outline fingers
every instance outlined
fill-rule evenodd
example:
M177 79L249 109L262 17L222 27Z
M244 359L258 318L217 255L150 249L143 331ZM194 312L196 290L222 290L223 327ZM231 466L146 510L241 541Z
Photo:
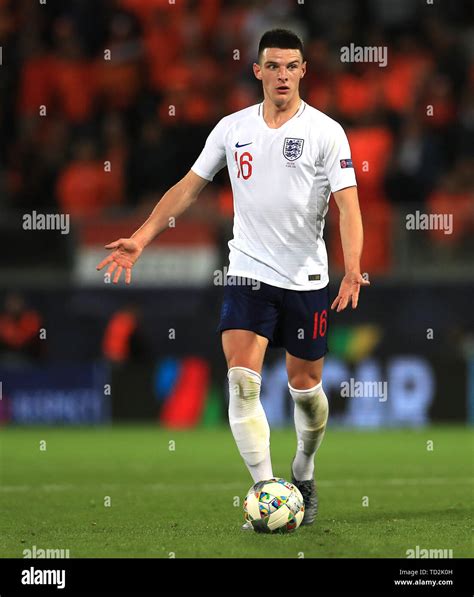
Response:
M107 270L105 275L110 277L114 274L112 282L116 285L119 281L124 268L125 270L125 282L130 285L131 279L131 267L126 267L130 260L125 259L120 255L120 251L116 251L101 261L95 268L99 271L109 264L111 264ZM120 249L124 239L120 239L105 245L105 249Z
M361 286L357 285L352 294L352 309L356 309L357 308L360 291L360 287Z
M347 307L349 299L349 296L342 296L336 311L339 312L343 310Z
M336 312L340 312L348 307L349 299L351 299L352 307L353 309L357 308L360 291L360 287L358 284L355 289L351 292L347 294L342 295L338 295L331 305L332 311L337 306Z
M114 276L113 281L114 284L117 284L120 278L123 268L122 266L119 266Z
M331 305L332 310L337 307L336 312L339 312L343 310L348 306L349 300L352 296L352 305L354 309L354 296L356 301L356 307L358 299L359 292L359 288L357 285L357 290L351 291L340 291L338 295Z
M113 262L109 267L106 273L107 275L112 276L110 275L114 272L118 265L114 260Z
M110 255L109 256L99 263L96 267L96 269L100 271L102 268L113 260L113 256L111 255Z
M349 296L344 296L338 295L331 305L331 309L333 310L337 307L336 311L339 312L345 309L348 303Z
M109 255L109 256L99 263L96 267L96 269L100 271L102 268L113 260L113 255ZM110 243L106 245L105 244L105 248L109 250L117 248L122 244L122 239L118 240Z
M349 282L343 280L337 296L334 300L331 306L331 310L336 309L337 313L343 310L348 306L349 301L351 299L352 309L357 309L361 286L369 286L371 282L359 275L356 280Z

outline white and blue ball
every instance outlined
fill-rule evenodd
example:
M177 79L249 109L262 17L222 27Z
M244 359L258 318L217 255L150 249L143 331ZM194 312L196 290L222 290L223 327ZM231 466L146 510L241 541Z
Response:
M282 478L273 478L268 480L256 482L248 492L244 502L244 514L245 520L251 523L255 531L265 533L287 533L294 532L300 525L304 516L304 502L301 493L295 485Z

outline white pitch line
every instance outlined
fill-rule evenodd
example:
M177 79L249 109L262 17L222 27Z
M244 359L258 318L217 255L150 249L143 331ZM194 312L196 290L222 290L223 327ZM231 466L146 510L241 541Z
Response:
M317 483L318 485L325 486L347 486L356 485L358 486L366 484L371 485L421 485L441 485L454 483L461 484L474 484L474 478L466 477L461 477L459 478L396 478L379 480L381 479L352 479L332 481L328 480L323 480Z
M474 479L469 477L460 477L456 478L417 478L371 479L322 480L317 482L318 487L342 487L346 486L363 487L367 485L394 486L442 485L451 484L465 484L470 485L474 483ZM101 483L95 484L86 484L80 483L76 484L51 484L29 485L8 485L0 486L0 493L9 493L34 491L57 492L82 489L86 488L90 491L105 490L120 490L125 488L130 492L130 485ZM141 484L135 483L135 487L152 491L168 490L172 488L186 490L208 490L242 488L242 483L234 482L230 483L195 483L181 484L163 483Z

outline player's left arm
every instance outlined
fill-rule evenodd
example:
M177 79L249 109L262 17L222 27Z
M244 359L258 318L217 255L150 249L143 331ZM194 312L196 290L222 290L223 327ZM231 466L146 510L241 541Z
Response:
M360 262L363 245L363 227L356 186L351 186L332 193L340 212L340 234L344 258L345 274L340 286L338 294L332 304L331 309L336 308L337 312L344 310L351 299L353 310L357 307L360 289L361 286L367 286L371 283L362 277L360 270Z

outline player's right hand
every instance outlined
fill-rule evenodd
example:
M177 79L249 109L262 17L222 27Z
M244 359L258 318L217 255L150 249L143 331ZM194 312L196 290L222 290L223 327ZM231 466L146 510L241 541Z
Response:
M131 269L141 254L143 249L136 241L131 238L122 238L106 245L105 248L109 250L115 249L112 253L97 265L95 269L100 270L108 264L111 264L105 274L111 276L114 271L113 284L117 284L124 268L125 270L125 282L130 285L131 279Z

